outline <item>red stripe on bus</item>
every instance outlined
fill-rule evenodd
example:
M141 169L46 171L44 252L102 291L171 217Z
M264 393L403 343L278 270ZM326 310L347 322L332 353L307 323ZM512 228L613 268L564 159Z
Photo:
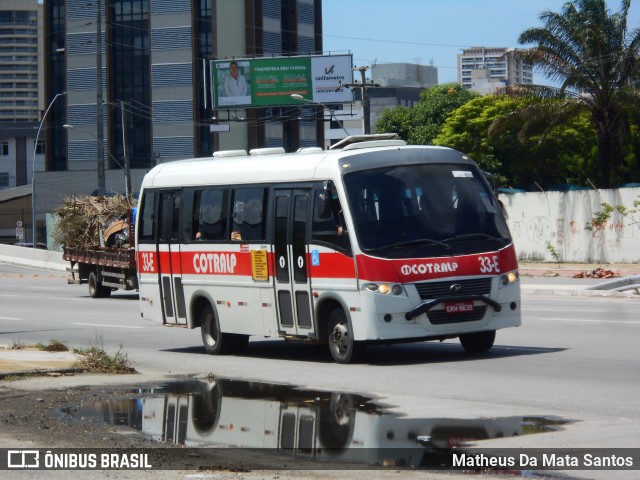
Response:
M445 257L402 259L381 259L362 254L356 257L359 279L369 281L407 283L456 276L495 275L518 269L517 259L514 246L510 245L499 251L479 254Z
M158 252L138 252L138 264L143 274L159 274L218 275L252 276L251 252L174 252L162 251ZM319 253L319 262L313 266L311 253L307 254L306 262L309 267L311 276L317 278L356 278L354 259L340 253ZM270 251L267 255L268 272L272 278L275 274L275 257Z
M515 247L511 245L499 251L478 254L446 257L402 259L386 259L373 257L363 254L357 255L355 260L343 254L335 252L317 254L315 262L311 253L307 254L307 263L311 278L356 278L356 267L360 279L367 281L404 283L457 276L495 275L518 269ZM251 252L245 252L146 252L138 252L138 265L142 274L167 274L252 276ZM267 255L269 277L275 276L275 263L274 256L270 251Z

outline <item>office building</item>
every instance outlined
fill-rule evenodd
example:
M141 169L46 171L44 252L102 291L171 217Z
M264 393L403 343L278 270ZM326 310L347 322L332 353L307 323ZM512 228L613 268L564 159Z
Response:
M322 143L322 119L312 108L290 107L212 109L208 60L322 54L321 0L44 0L45 75L47 79L45 104L50 107L46 122L46 159L44 172L35 172L41 190L36 207L39 219L53 210L67 194L124 192L123 165L130 164L133 192L137 194L142 176L157 163L198 156L207 156L218 150L283 146L288 152L303 146L314 146ZM212 125L221 123L229 124L229 131L212 131Z

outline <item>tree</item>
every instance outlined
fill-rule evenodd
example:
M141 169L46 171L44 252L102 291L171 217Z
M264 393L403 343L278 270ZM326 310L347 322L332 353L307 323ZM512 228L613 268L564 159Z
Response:
M460 84L443 84L421 92L420 101L415 107L401 107L385 110L376 124L376 131L380 133L387 132L396 133L410 144L419 145L431 144L434 138L438 135L447 116L453 111L470 100L476 98L478 94L465 89Z
M545 11L539 17L545 26L525 30L519 37L519 44L538 44L527 51L517 51L512 55L539 68L552 80L561 83L558 89L529 86L518 86L509 90L518 95L537 95L543 98L563 98L565 102L556 102L552 106L541 104L515 114L525 116L532 120L522 126L543 133L586 111L596 130L598 157L598 186L607 188L620 181L620 170L624 161L624 145L630 138L630 115L640 107L640 97L634 86L640 70L640 30L628 31L627 22L630 0L622 0L620 11L612 14L606 5L605 0L573 0L565 4L560 13ZM492 126L492 132L499 131L505 123L501 120ZM640 159L635 155L636 167L640 167Z
M554 184L565 183L585 184L594 171L595 133L586 115L579 116L562 126L552 129L543 136L525 137L519 134L528 119L518 116L512 118L510 123L504 125L500 134L488 136L488 128L499 118L503 118L513 112L523 111L551 102L534 97L516 98L504 95L488 95L470 101L450 114L433 143L457 149L469 155L484 169L496 174L501 184L528 189L537 188L535 184L545 189Z

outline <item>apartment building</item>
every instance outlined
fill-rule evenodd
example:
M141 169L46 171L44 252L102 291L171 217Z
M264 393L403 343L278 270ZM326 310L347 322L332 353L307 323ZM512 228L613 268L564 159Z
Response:
M38 25L39 8L37 0L3 0L0 4L0 122L39 122L38 93L39 42Z
M458 82L466 88L482 94L489 94L504 86L516 84L533 84L533 69L531 65L516 59L510 53L516 50L509 48L485 47L473 47L462 51L458 56Z

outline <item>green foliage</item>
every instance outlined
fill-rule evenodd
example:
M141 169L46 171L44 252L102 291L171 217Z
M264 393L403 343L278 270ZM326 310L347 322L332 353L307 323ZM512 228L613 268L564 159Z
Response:
M73 351L78 357L77 366L87 371L95 373L110 373L121 374L136 373L136 371L130 364L127 354L122 352L122 345L115 355L108 354L105 350L97 346L93 345L85 349L77 349Z
M550 241L546 241L546 248L556 263L560 266L560 255L557 249L554 247Z
M534 97L515 97L504 95L490 95L473 99L450 114L433 144L447 146L467 153L484 169L496 174L500 184L529 188L536 183L544 188L557 183L573 183L584 184L592 172L595 164L594 150L595 146L594 131L584 116L572 120L563 126L552 129L544 135L539 134L528 136L522 135L522 123L532 120L525 115L512 115L512 112L525 112L545 102L558 104L558 100L545 100ZM501 119L503 128L490 135L491 127Z
M419 145L425 145L432 144L434 139L440 132L445 120L450 113L474 98L478 97L478 94L465 89L460 84L443 84L421 92L420 102L415 107L401 107L385 110L376 125L377 133L392 132L396 133L410 144Z
M620 204L612 205L605 202L600 203L601 208L594 212L591 222L585 225L585 230L594 231L603 230L614 213L615 212L624 217L632 220L631 225L635 225L640 228L639 222L633 219L632 215L638 212L638 207L640 207L640 196L633 202L633 209L629 209L625 206Z
M539 17L545 26L524 30L519 39L520 44L534 44L533 48L516 52L515 56L530 63L561 84L552 95L573 101L556 104L556 109L538 112L541 118L546 117L548 128L552 128L565 122L567 118L587 113L597 133L597 181L600 187L607 188L615 184L633 179L640 171L640 142L631 138L631 128L640 105L640 97L634 85L640 72L640 30L628 31L627 22L630 0L622 0L620 10L614 14L609 11L605 0L574 0L564 3L561 12L544 11ZM552 89L531 88L519 85L515 90L517 94L544 96L548 98ZM541 109L547 105L541 104Z
M50 352L65 352L70 350L64 343L60 341L55 339L51 339L47 345L44 345L40 343L36 343L35 347L40 350Z

